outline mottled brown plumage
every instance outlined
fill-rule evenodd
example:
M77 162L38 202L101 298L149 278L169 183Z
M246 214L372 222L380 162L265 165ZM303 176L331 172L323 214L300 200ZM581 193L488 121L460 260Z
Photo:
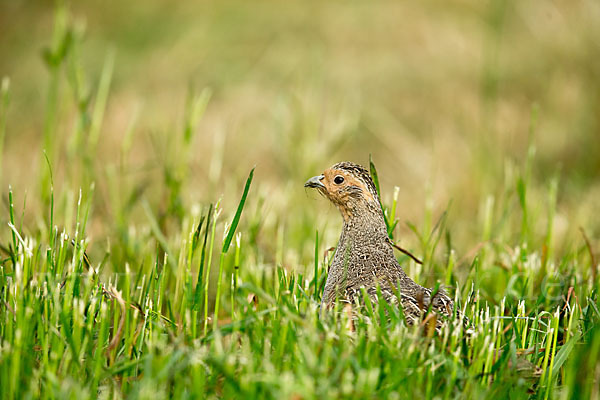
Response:
M373 302L378 302L377 288L379 284L383 298L389 303L398 304L396 293L400 293L400 302L408 324L418 323L429 308L436 313L435 324L438 330L446 317L453 313L453 302L441 288L432 296L432 291L417 284L406 274L394 256L393 247L388 235L376 188L367 170L362 166L349 162L341 162L328 169L321 175L313 177L306 182L305 187L315 188L332 202L339 209L344 221L340 238L328 276L322 299L322 307L331 307L337 298L345 302L353 303L363 287Z

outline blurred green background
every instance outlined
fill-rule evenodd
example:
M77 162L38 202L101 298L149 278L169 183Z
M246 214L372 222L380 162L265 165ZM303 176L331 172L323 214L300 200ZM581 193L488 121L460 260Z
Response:
M148 1L141 2L99 1L71 2L57 12L54 3L5 0L0 3L0 75L10 78L10 98L2 159L2 191L12 184L17 211L26 202L23 226L29 233L41 228L48 214L45 148L52 166L58 213L66 213L80 186L86 191L95 182L93 208L88 228L92 254L117 234L114 225L143 226L147 221L141 198L156 210L165 235L190 208L203 207L223 194L224 209L233 212L249 169L258 166L243 224L264 248L265 263L281 262L293 268L312 262L314 230L319 229L326 247L335 245L341 222L336 210L316 194L304 190L302 182L342 159L367 164L371 153L378 168L385 203L390 205L394 186L399 186L397 238L408 248L416 248L418 240L404 222L410 221L427 233L445 209L449 209L447 225L459 260L490 236L510 246L519 243L520 230L501 228L507 219L521 220L518 181L527 181L527 199L534 212L529 215L531 246L539 249L547 234L547 211L552 208L552 182L558 183L552 240L558 252L585 246L577 229L584 227L595 246L600 233L600 36L600 3L593 1L422 1L418 2L314 1ZM104 70L111 79L101 126L96 126L97 145L90 146L86 118L92 115ZM60 42L60 30L71 32L73 40L65 62L53 72L42 56ZM185 133L190 100L200 93L210 97L205 113L190 133ZM486 211L495 223L486 235Z

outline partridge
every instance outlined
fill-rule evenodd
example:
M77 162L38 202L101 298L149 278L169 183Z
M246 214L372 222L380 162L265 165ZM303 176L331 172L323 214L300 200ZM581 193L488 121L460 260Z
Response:
M339 210L343 219L343 227L327 279L322 298L321 309L330 308L337 299L354 305L363 287L373 303L378 303L378 286L382 297L388 303L401 306L406 320L408 324L421 323L425 314L434 315L435 329L439 330L445 321L453 312L453 301L441 288L435 292L416 283L407 275L395 257L392 242L389 238L382 210L375 185L368 171L362 166L349 162L339 162L319 175L311 178L303 186L316 189L333 203Z

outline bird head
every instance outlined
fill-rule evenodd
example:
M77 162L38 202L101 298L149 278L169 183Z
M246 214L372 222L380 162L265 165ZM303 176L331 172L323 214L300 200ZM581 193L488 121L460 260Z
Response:
M327 169L320 175L312 177L303 186L317 189L320 193L329 199L340 211L345 221L363 214L366 212L378 214L382 213L375 185L368 172L363 166L349 162L340 162Z

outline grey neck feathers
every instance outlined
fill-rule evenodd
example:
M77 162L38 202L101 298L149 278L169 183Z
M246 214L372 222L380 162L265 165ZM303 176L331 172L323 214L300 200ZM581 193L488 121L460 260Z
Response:
M333 263L334 268L346 266L350 271L356 267L365 272L369 269L365 264L366 262L365 255L371 254L372 256L382 257L389 262L395 261L393 249L388 238L386 225L385 224L382 211L378 201L374 202L361 202L355 204L349 217L345 219L340 237L336 254Z
M387 236L387 230L384 219L382 210L377 199L376 202L359 202L355 203L351 213L344 223L340 240L345 239L350 239L360 240L366 238L370 238L369 242L373 245L373 238L389 247Z

